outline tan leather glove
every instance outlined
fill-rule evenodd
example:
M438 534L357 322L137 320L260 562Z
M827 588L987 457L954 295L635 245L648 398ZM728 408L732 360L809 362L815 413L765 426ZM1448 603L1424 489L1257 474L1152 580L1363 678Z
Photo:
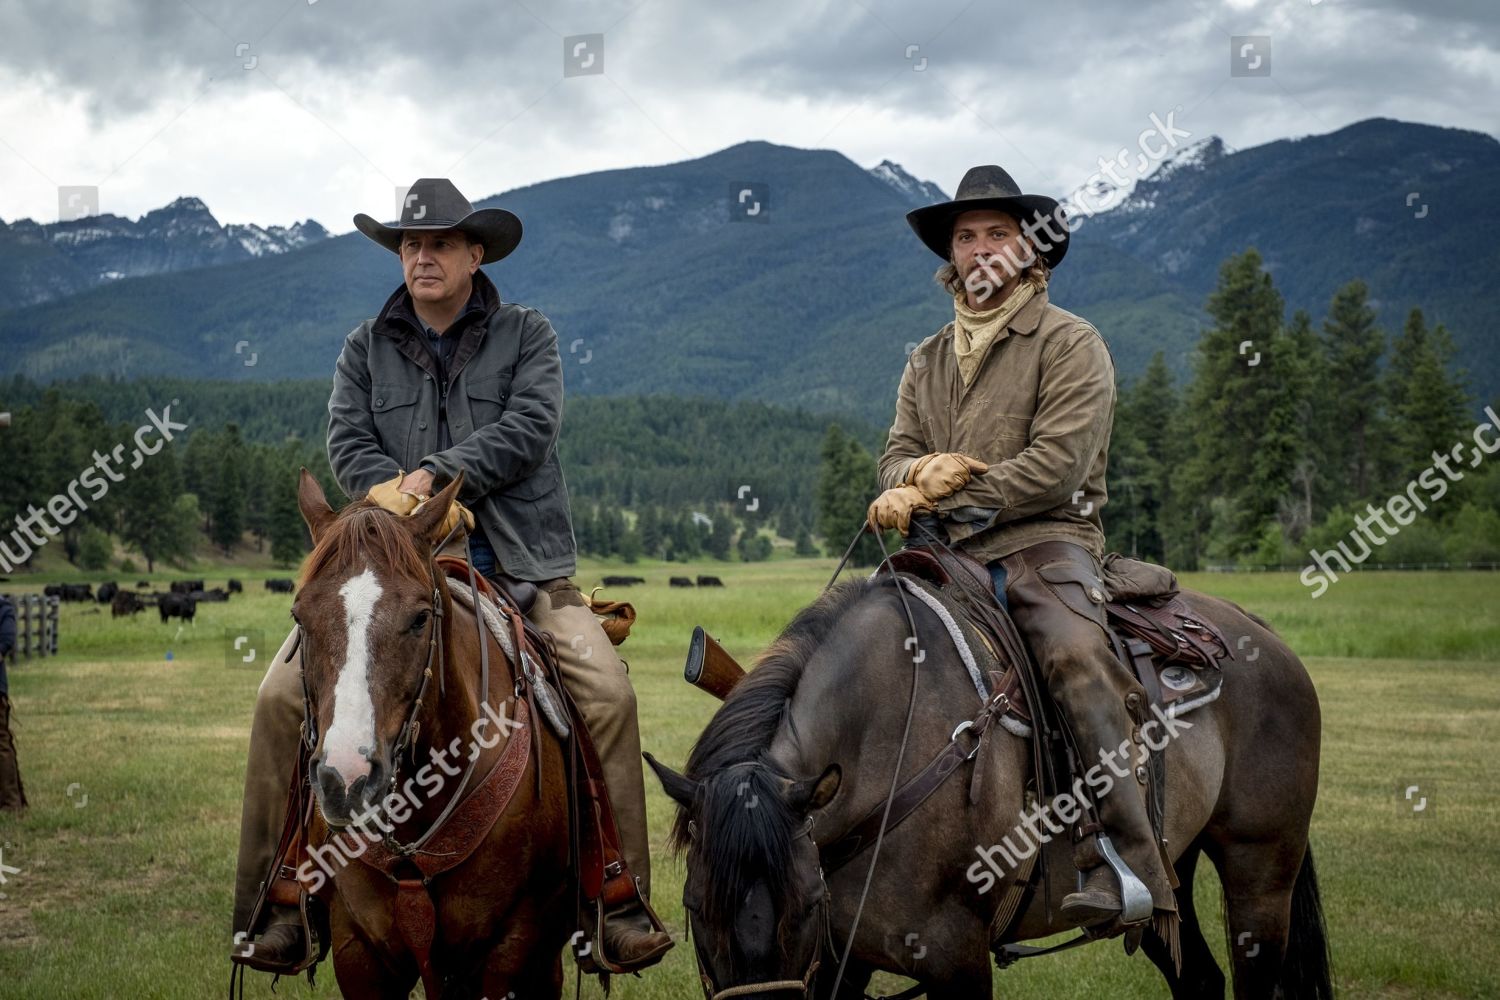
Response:
M877 531L894 527L904 535L909 532L911 516L915 510L933 510L933 502L914 486L902 485L885 491L869 506L867 520L872 529Z
M967 484L972 474L985 472L989 469L986 463L959 453L931 453L918 458L913 464L907 476L907 484L915 487L929 500L934 502L947 497L961 489Z
M377 484L368 491L367 498L387 510L399 516L409 516L416 509L423 498L407 493L401 492L398 487L405 477L404 472L398 472L395 478L389 481Z
M397 476L389 481L377 484L368 491L367 498L396 515L404 517L414 515L430 498L400 491L398 487L405 477L404 472L398 472ZM469 533L473 532L475 525L474 515L456 499L451 506L449 512L440 529L442 536L451 532L461 517Z
M461 518L467 533L472 534L475 527L475 520L471 511L455 498L450 507L448 513L439 530L439 537L446 537L453 529ZM413 515L420 510L430 498L425 498L412 510Z

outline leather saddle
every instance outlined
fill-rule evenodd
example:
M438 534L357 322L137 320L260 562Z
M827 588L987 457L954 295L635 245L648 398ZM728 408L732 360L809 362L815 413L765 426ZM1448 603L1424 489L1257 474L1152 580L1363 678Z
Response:
M1131 573L1133 561L1112 554L1107 563L1106 577L1116 581L1161 579L1172 585L1155 594L1132 589L1125 597L1101 578L1082 582L1103 591L1113 646L1122 663L1138 676L1152 703L1179 712L1216 698L1223 677L1216 668L1222 658L1234 656L1220 631L1196 611L1176 588L1171 574ZM890 567L930 584L962 610L966 619L973 625L1007 668L1004 675L1012 702L1024 701L1024 688L1012 678L1021 664L1030 662L1022 640L995 597L990 572L984 565L961 551L923 546L910 546L890 555Z

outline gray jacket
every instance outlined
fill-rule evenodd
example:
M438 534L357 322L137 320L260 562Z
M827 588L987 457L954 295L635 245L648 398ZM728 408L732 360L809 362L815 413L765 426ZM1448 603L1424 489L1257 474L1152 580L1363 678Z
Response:
M338 359L329 407L328 453L334 475L348 497L360 498L374 485L426 464L435 469L436 486L445 486L461 469L466 480L460 496L495 549L501 570L521 579L539 582L572 575L576 570L576 545L571 524L569 498L557 453L563 402L562 372L556 334L545 316L533 309L503 302L486 274L475 272L476 295L446 335L461 336L445 391L404 284L392 294L378 316L350 332ZM441 451L440 428L445 414L454 445Z

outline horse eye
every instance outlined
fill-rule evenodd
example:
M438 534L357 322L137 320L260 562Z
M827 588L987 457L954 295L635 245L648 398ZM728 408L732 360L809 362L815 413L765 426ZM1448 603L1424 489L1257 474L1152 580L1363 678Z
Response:
M408 630L413 633L419 633L426 628L429 618L429 612L423 611L416 616Z

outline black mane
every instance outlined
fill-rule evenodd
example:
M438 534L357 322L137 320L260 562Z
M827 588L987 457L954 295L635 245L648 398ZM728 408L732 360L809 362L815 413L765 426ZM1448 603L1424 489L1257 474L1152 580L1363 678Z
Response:
M703 915L711 925L727 926L753 885L765 883L773 899L783 903L783 919L801 910L791 898L798 891L792 879L792 848L799 820L784 797L786 775L767 755L809 658L828 637L843 614L879 584L860 579L832 588L794 618L736 687L702 733L690 754L684 773L699 784L694 810L679 809L672 833L674 847L698 850L709 875ZM688 825L695 813L707 833L696 845Z

